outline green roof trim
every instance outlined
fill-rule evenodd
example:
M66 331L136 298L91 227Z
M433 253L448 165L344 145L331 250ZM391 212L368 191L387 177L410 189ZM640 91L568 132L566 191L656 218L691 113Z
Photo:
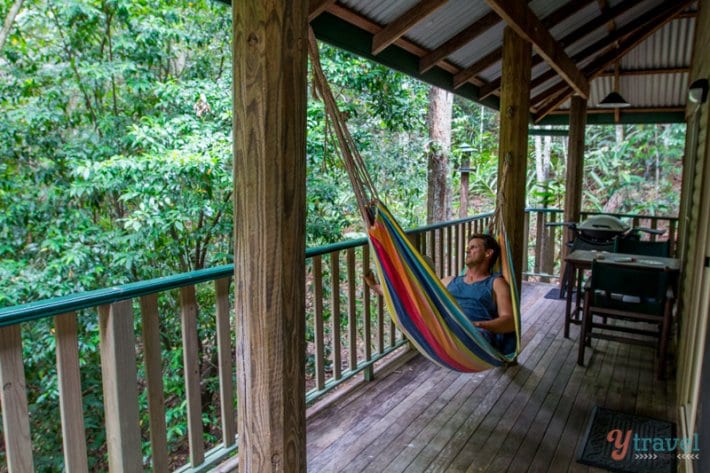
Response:
M479 88L471 84L466 84L457 89L453 89L453 75L436 66L423 74L419 72L419 57L393 44L376 56L371 53L373 35L327 12L321 14L310 23L317 38L322 41L334 46L383 65L435 86L448 90L455 94L494 109L499 110L499 99L494 96L479 101Z

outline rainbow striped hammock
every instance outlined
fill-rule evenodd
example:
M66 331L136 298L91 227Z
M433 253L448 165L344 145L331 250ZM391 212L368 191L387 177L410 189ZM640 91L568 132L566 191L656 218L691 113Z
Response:
M311 30L309 45L315 90L325 102L325 108L339 142L341 154L355 193L374 256L377 273L383 289L386 306L396 325L422 354L438 365L462 372L476 372L502 365L515 359L520 349L520 325L519 295L514 277L511 254L502 220L497 211L493 226L499 228L495 233L502 250L496 271L500 271L510 286L516 330L514 334L506 334L500 350L488 342L481 329L474 326L415 247L379 198L353 140L337 108L336 103L320 65L317 44Z

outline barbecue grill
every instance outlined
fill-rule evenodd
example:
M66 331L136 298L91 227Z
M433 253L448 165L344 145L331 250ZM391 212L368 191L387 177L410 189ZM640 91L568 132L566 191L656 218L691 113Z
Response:
M614 251L614 240L618 238L638 238L638 233L633 231L630 227L617 218L609 215L596 215L590 217L580 224L572 223L564 223L572 232L573 239L567 243L570 253L576 250ZM560 298L564 297L568 279L572 276L569 273L570 269L567 265L561 280L560 293Z
M627 236L631 228L615 217L607 215L599 215L590 217L579 225L573 223L568 225L572 231L575 239L569 244L571 250L578 249L607 249L613 246L613 240L617 238L623 238ZM582 244L576 245L575 240L581 240Z

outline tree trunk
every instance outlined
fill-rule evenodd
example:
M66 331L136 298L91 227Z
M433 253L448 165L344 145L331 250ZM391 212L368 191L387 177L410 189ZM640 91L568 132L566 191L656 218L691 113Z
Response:
M21 8L24 0L15 0L15 1L9 11L2 28L0 31L0 51L2 50L5 43L9 34L15 19Z
M436 87L431 87L429 94L429 105L427 121L429 129L428 173L427 224L451 219L451 190L449 178L448 160L451 143L451 124L453 96L450 92Z

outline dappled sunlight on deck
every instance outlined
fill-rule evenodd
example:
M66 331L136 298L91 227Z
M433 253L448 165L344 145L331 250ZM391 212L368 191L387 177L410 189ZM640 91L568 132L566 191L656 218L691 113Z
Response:
M474 374L462 374L437 367L420 356L415 357L390 373L360 387L311 415L308 420L308 470L313 472L356 471L382 472L457 471L600 471L576 463L576 452L585 430L592 408L596 405L629 413L674 420L675 382L656 382L653 349L601 340L593 342L584 368L576 365L578 326L572 326L570 340L562 337L564 300L543 297L556 286L539 283L525 283L523 287L523 348L518 365Z

